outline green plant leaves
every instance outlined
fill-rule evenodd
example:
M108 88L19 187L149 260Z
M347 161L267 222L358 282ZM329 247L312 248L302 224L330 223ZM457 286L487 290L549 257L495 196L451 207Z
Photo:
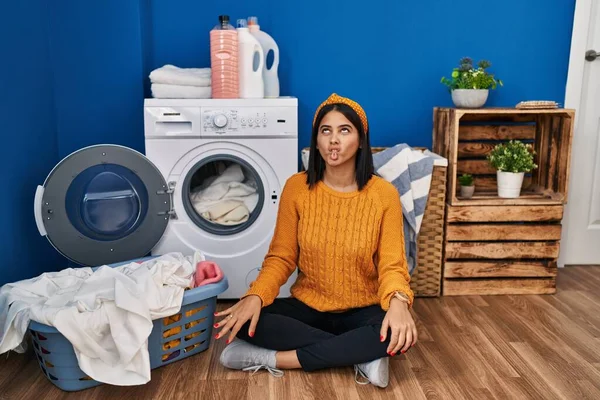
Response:
M470 174L465 174L467 173L463 174L458 178L458 179L461 186L472 186L473 182L473 176Z
M492 151L487 155L487 159L492 167L499 171L511 172L515 173L522 172L528 172L538 167L534 162L534 158L535 152L531 144L525 144L517 140L512 140L508 142L496 145Z
M451 74L451 79L442 76L441 83L447 86L449 90L460 89L495 89L498 85L503 86L503 82L500 80L495 78L493 74L488 73L486 69L490 67L491 63L485 59L478 62L478 66L476 69L472 63L472 59L468 57L465 57L460 60L458 68L454 68Z

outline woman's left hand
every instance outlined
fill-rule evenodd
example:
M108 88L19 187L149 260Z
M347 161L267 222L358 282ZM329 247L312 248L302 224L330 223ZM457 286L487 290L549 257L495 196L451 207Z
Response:
M387 349L387 353L393 357L401 348L401 352L404 353L417 342L417 331L415 323L408 308L408 304L396 298L392 298L389 309L386 314L381 327L381 341L384 342L388 335L388 330L390 330L390 342Z

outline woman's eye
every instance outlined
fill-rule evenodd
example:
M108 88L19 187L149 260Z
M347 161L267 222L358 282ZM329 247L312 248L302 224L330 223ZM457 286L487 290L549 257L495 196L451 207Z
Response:
M347 128L342 128L342 133L348 133L351 131Z
M327 128L325 128L321 130L321 133L326 134L327 134L331 131Z

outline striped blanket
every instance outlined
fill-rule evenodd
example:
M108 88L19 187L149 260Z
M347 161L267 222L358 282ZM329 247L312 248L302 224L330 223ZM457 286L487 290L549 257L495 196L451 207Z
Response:
M399 192L403 211L405 244L409 273L413 273L417 265L417 240L427 203L434 165L447 165L447 160L434 153L414 149L404 143L373 154L374 165L376 173L394 185Z

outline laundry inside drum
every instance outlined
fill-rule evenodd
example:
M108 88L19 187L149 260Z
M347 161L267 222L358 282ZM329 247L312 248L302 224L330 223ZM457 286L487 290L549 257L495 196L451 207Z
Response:
M234 161L224 160L215 160L202 165L194 174L190 182L190 201L196 213L209 223L221 226L234 226L246 223L250 219L257 208L259 200L259 186L257 181L258 177L254 171Z

